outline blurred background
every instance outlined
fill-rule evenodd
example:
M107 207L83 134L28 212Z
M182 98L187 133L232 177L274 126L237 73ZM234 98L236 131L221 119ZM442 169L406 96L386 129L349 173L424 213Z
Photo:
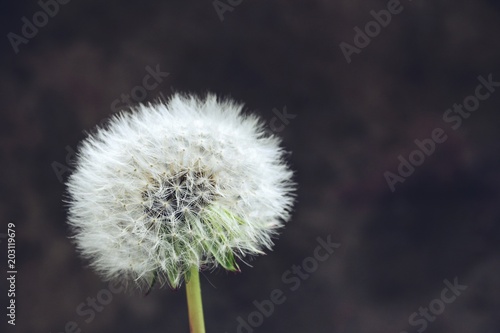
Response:
M148 295L118 291L91 271L70 242L63 199L64 183L73 168L71 156L86 132L121 108L170 96L174 92L214 93L233 97L268 122L270 132L282 137L299 187L293 218L276 241L275 250L253 260L238 275L218 271L205 273L202 282L207 332L455 332L500 333L500 87L493 82L479 90L484 98L475 105L479 76L500 83L500 4L494 0L382 1L250 1L246 0L196 1L39 1L2 3L0 24L2 29L0 80L1 140L1 268L6 271L6 224L15 222L17 243L16 326L6 325L7 285L2 278L2 332L189 332L184 289L177 291L156 288ZM419 153L415 140L426 141L440 127L446 137L429 156ZM319 237L341 245L322 262L313 257ZM282 291L285 300L263 315L255 304L269 299L276 288ZM472 112L446 112L466 100ZM451 290L444 280L466 286ZM418 167L399 167L411 158Z

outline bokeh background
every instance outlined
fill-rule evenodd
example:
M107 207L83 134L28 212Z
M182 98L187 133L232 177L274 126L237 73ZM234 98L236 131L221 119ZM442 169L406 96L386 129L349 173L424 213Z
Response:
M411 325L408 317L441 296L445 279L456 279L468 288L421 331L500 333L500 109L500 91L495 92L455 131L442 119L445 111L474 92L480 75L500 81L500 5L494 0L401 1L402 11L347 63L339 45L342 41L353 45L356 25L362 29L373 18L369 11L386 9L388 1L317 0L301 1L221 1L227 10L219 15L212 1L70 1L59 6L58 12L15 52L7 34L22 35L23 16L33 23L33 16L43 8L36 2L9 1L2 4L0 24L2 28L0 80L1 140L1 233L6 233L8 221L17 224L17 326L8 326L2 310L1 332L64 332L68 322L76 322L73 332L188 332L184 290L155 289L148 297L140 293L118 293L87 323L76 308L110 287L81 261L68 237L63 183L72 169L71 153L87 132L114 112L123 95L135 91L135 101L149 102L177 91L203 94L208 91L237 99L270 123L282 111L294 116L274 129L288 151L299 189L293 218L276 241L275 250L250 262L253 267L242 265L243 273L207 272L202 279L207 332L238 332L238 316L246 320L256 309L253 302L269 299L272 289L284 290L286 298L253 332L415 332L424 325ZM399 154L406 158L417 148L413 140L429 138L434 128L442 128L448 137L393 193L384 178L385 171L397 172ZM292 292L281 275L313 254L319 238L327 238L342 245ZM139 93L149 67L165 72L156 88ZM2 277L2 309L7 303ZM6 270L6 255L2 254L1 267ZM1 238L2 253L6 253L5 238Z

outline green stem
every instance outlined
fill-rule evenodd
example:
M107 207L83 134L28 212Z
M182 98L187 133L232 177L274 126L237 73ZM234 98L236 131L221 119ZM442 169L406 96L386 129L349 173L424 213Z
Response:
M186 284L186 289L188 308L190 327L190 333L205 333L204 319L203 312L201 292L200 284L199 273L198 267L191 267L189 274L189 280Z

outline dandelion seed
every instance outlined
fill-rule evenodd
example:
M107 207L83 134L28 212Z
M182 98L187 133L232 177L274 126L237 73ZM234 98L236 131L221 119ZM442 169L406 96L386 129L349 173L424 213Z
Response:
M241 105L229 100L219 100L211 94L204 99L176 94L166 103L143 105L112 117L108 123L84 140L79 149L76 169L68 181L69 203L69 221L77 248L95 270L106 279L132 279L142 286L150 286L153 280L177 289L192 269L211 269L219 266L232 271L238 270L237 262L247 256L262 254L265 249L271 249L274 237L281 226L289 220L293 199L294 184L291 180L292 173L284 160L285 153L277 137L265 134L263 123L256 116L243 114Z

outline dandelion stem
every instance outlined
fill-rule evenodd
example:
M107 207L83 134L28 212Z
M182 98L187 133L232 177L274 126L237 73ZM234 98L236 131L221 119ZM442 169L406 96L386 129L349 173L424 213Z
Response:
M199 273L199 268L194 266L190 269L188 282L186 284L186 289L188 308L190 327L190 333L205 333L204 319L202 301L200 284Z

